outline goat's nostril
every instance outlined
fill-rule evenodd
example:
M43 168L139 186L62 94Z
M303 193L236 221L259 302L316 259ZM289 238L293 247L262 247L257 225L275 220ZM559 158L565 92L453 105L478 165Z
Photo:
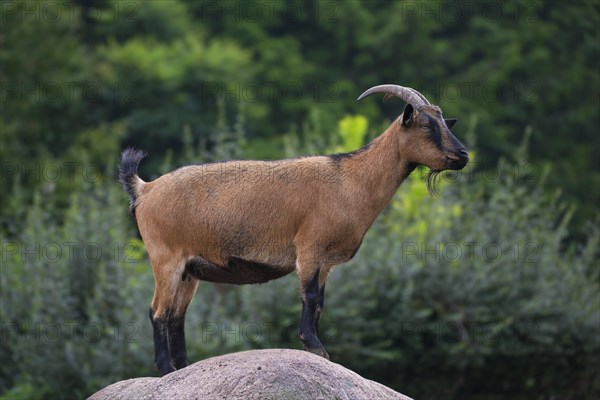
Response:
M468 157L469 155L467 150L463 148L459 150L459 154L464 157Z

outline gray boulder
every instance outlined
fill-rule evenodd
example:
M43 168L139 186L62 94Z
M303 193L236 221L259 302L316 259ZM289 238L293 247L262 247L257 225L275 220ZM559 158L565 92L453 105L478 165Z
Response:
M196 399L200 400L219 399L312 399L390 399L407 400L411 399L376 382L363 378L349 369L308 352L288 349L273 349L246 351L203 360L160 378L156 377L147 377L131 379L115 383L90 396L91 400L112 399L116 400L149 399Z

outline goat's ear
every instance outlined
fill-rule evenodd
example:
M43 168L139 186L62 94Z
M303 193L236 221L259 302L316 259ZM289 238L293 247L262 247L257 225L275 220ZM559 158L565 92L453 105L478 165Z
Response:
M411 104L407 104L403 112L402 125L405 126L409 126L412 121L413 113L414 109L412 105Z
M445 122L448 128L451 129L457 123L457 119L453 118L449 119L445 119Z

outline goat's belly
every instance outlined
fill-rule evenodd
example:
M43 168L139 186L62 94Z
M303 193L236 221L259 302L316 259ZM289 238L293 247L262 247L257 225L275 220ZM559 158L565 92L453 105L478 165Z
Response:
M262 283L285 276L294 270L294 265L284 266L275 266L241 259L234 257L228 258L223 265L214 264L200 257L193 257L187 261L182 279L184 280L190 277L200 280L217 283L238 284L251 284Z

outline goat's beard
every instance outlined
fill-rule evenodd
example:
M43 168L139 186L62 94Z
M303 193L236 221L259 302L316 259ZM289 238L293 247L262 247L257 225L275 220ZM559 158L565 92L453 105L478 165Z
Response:
M437 196L439 193L437 189L437 183L439 176L439 174L443 171L439 170L430 170L426 177L426 182L428 191L430 196Z

